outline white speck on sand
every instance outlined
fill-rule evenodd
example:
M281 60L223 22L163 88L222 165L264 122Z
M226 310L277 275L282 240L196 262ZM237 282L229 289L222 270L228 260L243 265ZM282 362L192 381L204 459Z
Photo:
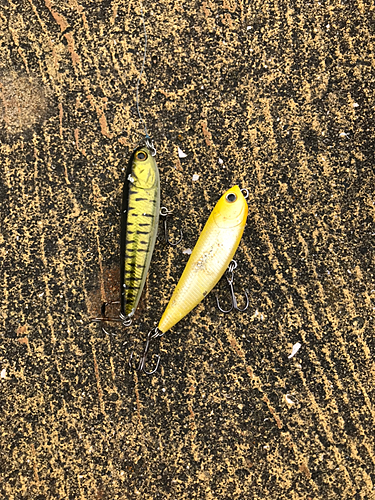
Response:
M297 343L293 345L292 351L290 355L289 354L288 359L291 359L298 351L301 347L301 343L297 342Z
M183 158L187 157L187 153L186 155L178 146L178 154L179 158Z
M290 394L286 394L285 396L284 394L284 398L287 404L292 405L296 403L291 399L290 400L290 396L289 398Z

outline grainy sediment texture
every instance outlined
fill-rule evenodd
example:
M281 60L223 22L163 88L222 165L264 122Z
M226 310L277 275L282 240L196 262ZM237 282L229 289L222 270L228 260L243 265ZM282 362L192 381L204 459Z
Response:
M182 226L184 243L174 249L158 241L145 293L131 329L109 325L107 335L89 321L105 300L118 300L119 215L124 168L142 133L135 107L136 80L141 67L144 40L139 5L136 1L2 0L0 8L0 198L1 202L0 349L0 498L5 500L246 499L288 500L375 499L374 184L375 109L374 2L358 0L296 1L146 1L144 6L149 43L145 69L140 88L140 106L157 149L162 189L162 204L174 210L172 235ZM161 354L161 368L152 378L132 372L127 365L134 338L143 342L148 330L158 321L189 256L182 250L192 248L217 199L235 182L249 190L249 218L237 255L236 290L249 289L250 307L245 313L219 314L213 293L152 348ZM227 289L223 280L218 288L224 302ZM295 343L302 345L295 357L288 358ZM177 147L188 155L179 160Z

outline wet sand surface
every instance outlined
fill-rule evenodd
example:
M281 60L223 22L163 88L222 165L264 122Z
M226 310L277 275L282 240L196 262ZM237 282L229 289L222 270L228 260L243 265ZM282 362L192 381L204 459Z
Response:
M171 237L182 228L185 239L175 248L158 240L141 304L130 329L109 323L106 334L88 320L99 313L103 300L118 300L120 208L125 165L143 134L135 108L136 83L143 60L143 29L138 2L64 0L2 1L0 9L0 149L1 153L0 318L0 497L5 500L231 499L375 499L374 233L375 10L373 2L337 0L303 2L234 0L191 2L164 0L144 5L149 48L140 88L140 107L157 150L162 204L173 210ZM242 307L244 289L249 291L250 306L246 312L219 313L213 292L195 310L152 346L161 356L161 366L153 377L132 371L127 364L134 341L144 342L147 333L159 320L199 234L217 200L234 183L248 189L249 217L236 257L235 289ZM229 297L224 279L217 288L224 305ZM179 159L178 147L188 156ZM296 343L302 347L291 357Z

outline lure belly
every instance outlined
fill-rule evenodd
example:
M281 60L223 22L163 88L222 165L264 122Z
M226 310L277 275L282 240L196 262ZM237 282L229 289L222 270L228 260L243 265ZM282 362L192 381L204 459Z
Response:
M165 333L191 311L195 306L199 304L218 282L226 270L236 251L243 233L248 213L248 206L239 186L234 186L221 197L212 212L196 244L180 279L164 312L157 328L161 333Z
M136 149L130 158L126 172L123 194L121 224L120 269L120 296L121 310L120 314L122 318L130 318L135 312L143 290L156 240L160 208L160 184L158 168L155 161L148 148L143 146Z

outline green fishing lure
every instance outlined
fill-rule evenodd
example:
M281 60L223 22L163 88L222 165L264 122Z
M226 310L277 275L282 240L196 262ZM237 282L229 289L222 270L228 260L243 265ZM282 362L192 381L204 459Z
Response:
M121 220L120 274L120 317L125 320L132 317L138 305L144 286L157 236L160 207L160 187L159 172L155 160L147 146L141 146L134 151L130 159L127 167L123 193Z

